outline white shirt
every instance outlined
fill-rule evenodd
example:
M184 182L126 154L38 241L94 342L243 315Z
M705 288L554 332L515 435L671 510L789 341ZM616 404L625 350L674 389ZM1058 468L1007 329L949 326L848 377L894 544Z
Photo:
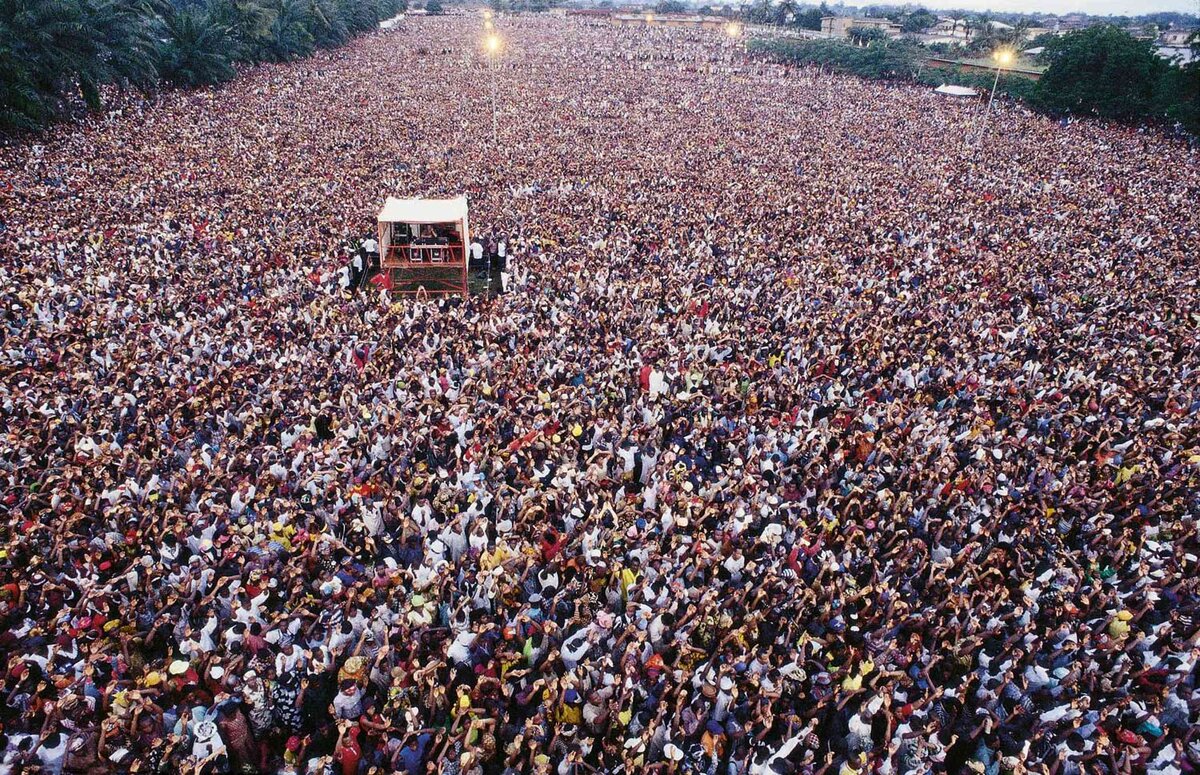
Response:
M447 656L460 664L468 661L470 656L469 649L476 639L476 634L468 630L459 634L447 649Z

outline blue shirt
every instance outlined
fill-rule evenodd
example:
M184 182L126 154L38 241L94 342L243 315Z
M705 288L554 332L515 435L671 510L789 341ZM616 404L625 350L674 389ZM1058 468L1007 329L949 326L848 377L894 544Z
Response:
M419 775L421 764L432 737L432 733L425 733L417 737L417 744L415 749L405 745L398 754L403 770L410 775Z

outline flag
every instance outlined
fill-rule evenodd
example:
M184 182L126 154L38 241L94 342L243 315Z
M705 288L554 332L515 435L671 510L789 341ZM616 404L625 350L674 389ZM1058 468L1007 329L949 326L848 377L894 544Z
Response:
M393 281L390 272L378 272L374 277L371 278L370 282L380 288L386 290L391 291L393 287Z

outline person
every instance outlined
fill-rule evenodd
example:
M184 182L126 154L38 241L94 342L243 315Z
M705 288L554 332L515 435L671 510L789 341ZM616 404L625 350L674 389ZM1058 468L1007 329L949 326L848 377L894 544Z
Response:
M361 286L366 275L367 262L365 252L361 249L353 254L350 266L350 286L357 289Z

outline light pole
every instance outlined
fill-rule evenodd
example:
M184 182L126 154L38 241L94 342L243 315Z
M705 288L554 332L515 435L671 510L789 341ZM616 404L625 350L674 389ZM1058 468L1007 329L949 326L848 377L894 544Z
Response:
M996 69L996 73L987 108L984 115L981 120L979 129L977 134L977 138L981 138L992 108L998 86L999 78L1004 67L1011 65L1014 60L1014 55L1012 51L1008 49L1001 49L994 52L993 57L997 64Z
M496 72L498 64L498 58L502 43L500 37L493 33L488 36L485 41L485 46L488 53L491 87L492 126L494 143L498 140L498 114Z

